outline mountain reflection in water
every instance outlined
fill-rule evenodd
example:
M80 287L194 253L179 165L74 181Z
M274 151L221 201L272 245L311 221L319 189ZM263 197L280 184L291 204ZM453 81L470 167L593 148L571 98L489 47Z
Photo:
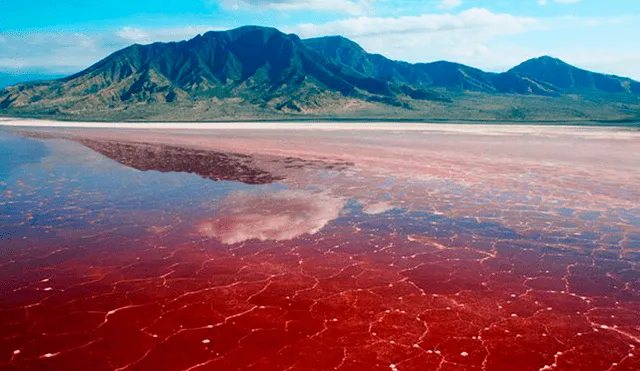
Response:
M153 170L163 172L177 172L194 173L206 178L216 181L236 181L248 184L268 184L283 179L279 177L275 177L267 172L252 166L250 156L244 155L161 145L142 143L128 143L83 139L78 142L126 166L143 171Z

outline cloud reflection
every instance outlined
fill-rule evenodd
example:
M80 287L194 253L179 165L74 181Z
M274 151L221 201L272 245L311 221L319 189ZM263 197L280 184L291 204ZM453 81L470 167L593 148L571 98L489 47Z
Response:
M214 237L226 244L232 244L254 239L263 241L270 240L290 240L305 234L314 234L321 230L328 222L337 218L345 203L343 199L332 197L326 194L301 191L284 190L276 193L260 194L245 192L237 192L227 198L222 205L223 212L216 218L202 222L198 226L198 233L208 237Z
M387 202L377 202L379 203L366 204L363 208L363 213L371 215L381 214L392 210L396 207Z

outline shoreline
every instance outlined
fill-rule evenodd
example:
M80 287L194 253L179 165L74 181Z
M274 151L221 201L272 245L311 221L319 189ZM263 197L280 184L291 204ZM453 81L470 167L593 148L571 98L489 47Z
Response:
M633 133L636 127L630 126L541 124L529 123L506 123L502 124L490 122L483 124L477 123L385 121L269 121L209 122L109 122L65 121L0 117L0 127L13 128L77 129L123 129L146 130L183 130L187 131L198 130L289 130L312 131L351 131L422 132L479 133L508 134L533 134L543 132L550 129L555 132L572 133L617 132Z
M83 119L79 117L63 117L20 115L14 116L0 113L0 122L4 120L30 120L64 122L82 122L104 124L115 122L138 124L151 123L205 123L209 124L220 123L389 123L436 124L503 125L507 124L518 125L559 126L569 126L588 127L592 126L603 127L640 127L640 119L577 119L563 118L543 120L476 119L464 118L420 118L398 117L394 118L382 117L342 117L338 116L334 117L310 116L287 117L241 118L237 119L229 118L206 120L169 120L159 119L153 120L141 119L135 120Z

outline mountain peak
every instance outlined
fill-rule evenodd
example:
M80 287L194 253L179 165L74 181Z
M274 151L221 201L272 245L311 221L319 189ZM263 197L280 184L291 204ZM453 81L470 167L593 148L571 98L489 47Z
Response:
M542 57L533 58L526 61L509 70L509 72L534 78L545 76L544 79L552 78L557 79L565 75L573 74L582 70L563 61L557 58L549 56L540 56Z
M274 36L272 35L280 34L284 35L282 32L275 28L253 25L249 25L227 30L214 30L206 32L202 35L205 39L218 38L222 36L226 36L233 40L237 39L250 34L259 34L265 37Z
M365 50L357 43L347 38L340 36L323 36L325 37L310 38L304 40L305 44L311 46L315 49L323 49L326 51L337 51L340 49L351 49L357 52L365 52Z
M561 66L565 66L574 67L560 59L552 56L545 55L539 57L530 59L520 64L520 66L525 65L537 65L546 67Z
M528 60L513 68L509 72L515 74L537 81L548 83L559 89L567 91L578 91L597 90L609 93L620 93L631 92L636 93L638 90L638 83L632 80L603 74L599 74L576 67L556 58L549 56L544 56Z

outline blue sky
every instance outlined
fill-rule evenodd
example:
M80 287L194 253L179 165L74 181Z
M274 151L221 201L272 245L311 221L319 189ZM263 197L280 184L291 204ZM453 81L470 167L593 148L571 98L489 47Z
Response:
M127 0L28 0L0 0L0 72L20 73L29 71L64 73L72 73L84 68L118 49L135 42L144 43L186 39L211 29L218 30L249 24L272 26L307 37L340 33L358 42L369 51L383 54L391 58L415 62L447 59L494 71L503 71L529 58L544 55L552 55L584 68L640 78L640 46L636 24L640 24L640 1L634 0L315 0Z

